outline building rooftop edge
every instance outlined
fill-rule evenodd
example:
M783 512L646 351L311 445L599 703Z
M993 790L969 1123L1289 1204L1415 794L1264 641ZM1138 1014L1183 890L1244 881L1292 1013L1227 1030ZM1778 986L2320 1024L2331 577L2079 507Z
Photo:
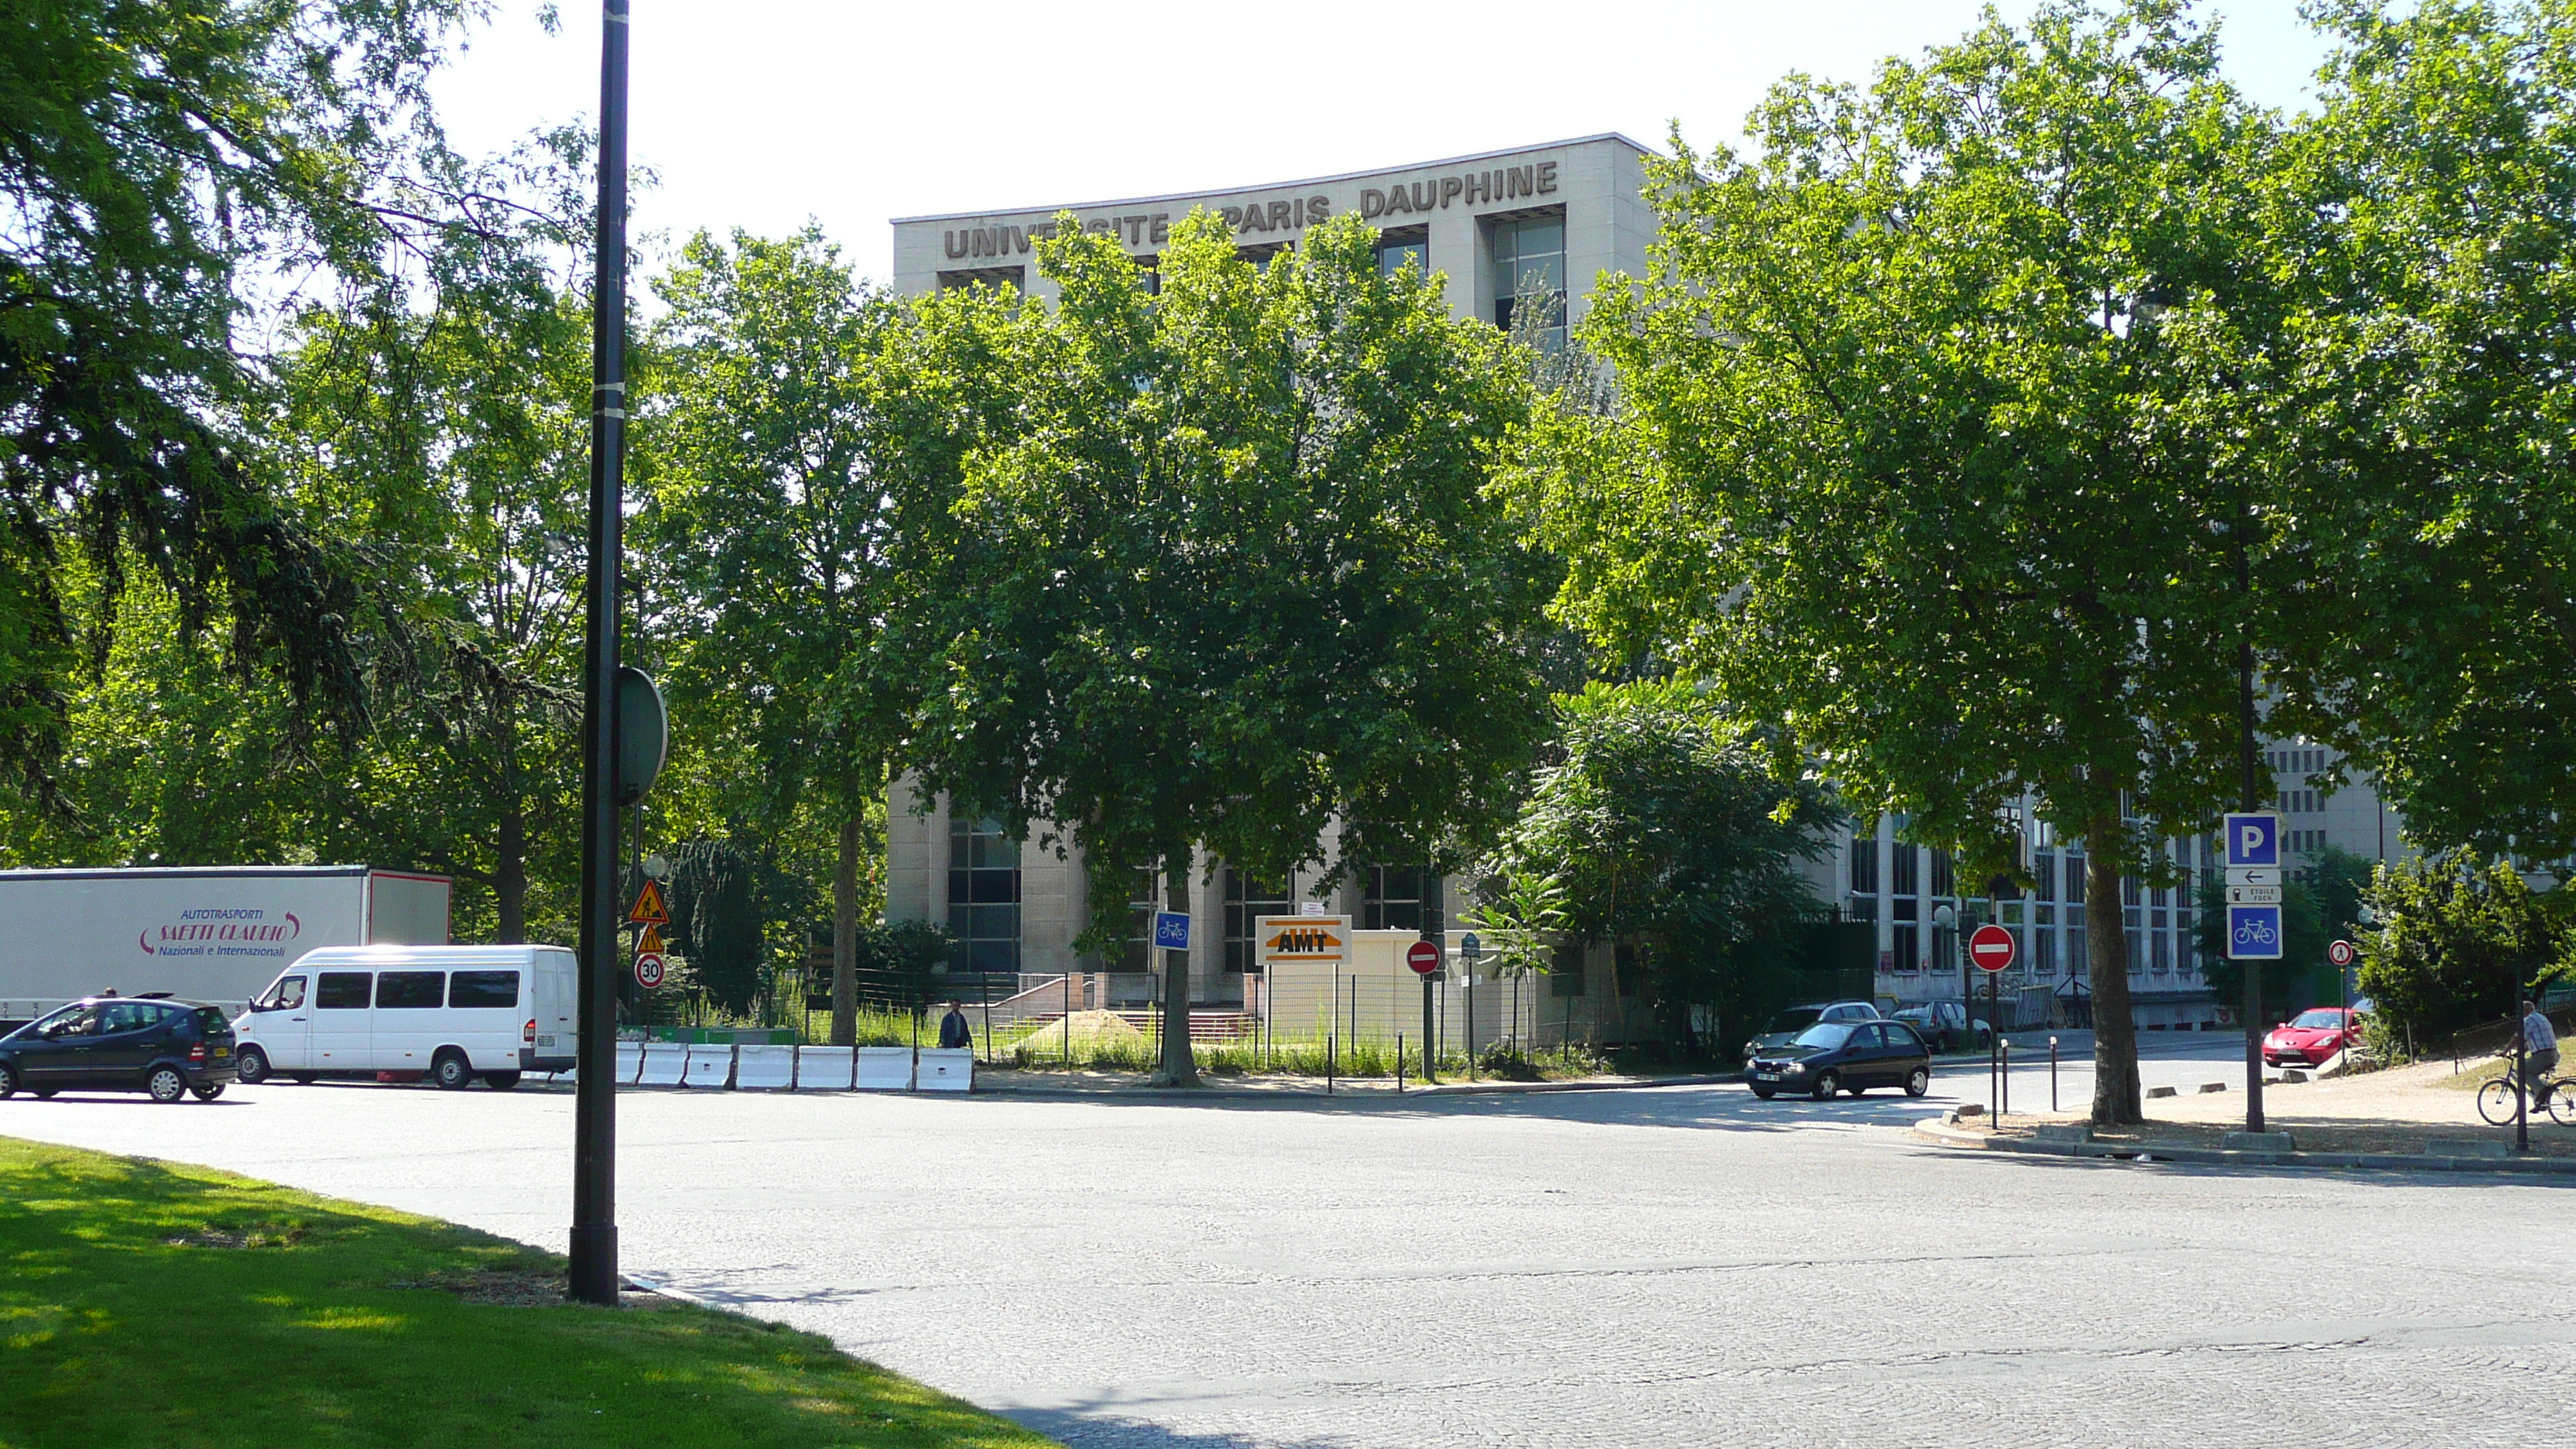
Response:
M1490 150L1387 167L1373 167L1327 175L1253 184L1191 189L1152 195L1044 205L924 214L891 218L888 226L986 217L1150 204L1204 198L1217 193L1268 191L1300 186L1330 184L1403 171L1448 166L1521 153L1608 141L1623 144L1643 155L1660 156L1660 152L1616 131Z

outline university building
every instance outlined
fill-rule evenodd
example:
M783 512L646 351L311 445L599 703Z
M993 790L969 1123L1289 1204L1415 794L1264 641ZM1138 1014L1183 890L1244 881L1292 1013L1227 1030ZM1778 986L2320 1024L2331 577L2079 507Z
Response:
M1110 236L1150 272L1175 223L1201 206L1225 217L1243 254L1257 260L1295 246L1309 228L1351 212L1375 227L1382 267L1418 266L1443 279L1452 313L1508 327L1516 298L1535 288L1555 293L1564 323L1580 322L1599 273L1644 274L1655 217L1643 199L1645 147L1620 135L1606 135L1333 176L1122 199L906 218L893 221L894 290L906 297L977 285L1008 287L1052 303L1056 289L1036 269L1034 247L1071 213L1085 230ZM1979 883L1955 880L1947 855L1908 843L1903 819L1888 818L1839 835L1808 872L1818 902L1875 939L1875 993L1904 1002L1957 997L1972 987L1956 928L1936 921L1938 910L1996 916L2020 937L2020 960L2001 983L2026 1021L2081 1005L2088 931L2113 918L2128 935L2137 1021L2146 1029L2207 1029L2233 1020L2202 978L2194 932L2200 908L2188 889L2126 881L2117 904L2087 901L2081 846L2030 826L2024 854L2038 885L2024 897L1990 901ZM1089 916L1083 862L954 812L943 797L919 814L911 780L890 790L887 916L940 924L959 942L951 970L987 982L1080 977L1088 1005L1143 1005L1154 990L1144 925L1160 898L1155 882L1140 877L1128 902L1134 935L1113 960L1078 955L1071 944ZM1204 857L1192 872L1191 999L1206 1007L1244 1005L1255 917L1309 911L1348 915L1360 931L1444 936L1454 953L1467 903L1458 883L1401 863L1365 863L1329 889L1316 876L1264 881ZM2397 851L2397 822L2364 783L2322 799L2304 780L2330 762L2321 747L2289 741L2266 747L2293 851L2309 855L2330 843L2377 860ZM1583 970L1540 983L1548 1005L1529 1022L1545 1040L1562 1030L1620 1035L1605 949ZM2164 842L2165 855L2198 873L2214 843L2200 838Z

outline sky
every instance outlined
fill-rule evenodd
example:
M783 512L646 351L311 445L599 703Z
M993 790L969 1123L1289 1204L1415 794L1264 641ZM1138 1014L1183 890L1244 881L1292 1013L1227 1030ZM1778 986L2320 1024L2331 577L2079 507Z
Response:
M1263 185L1616 131L1661 149L1674 121L1695 146L1734 139L1768 84L1791 71L1864 82L1878 59L1953 39L1975 24L1982 0L1603 0L1574 4L1396 4L1319 0L1284 6L1142 0L1081 11L1066 3L822 4L808 0L632 1L631 156L660 179L634 206L647 266L695 229L779 235L815 220L868 278L888 275L891 219ZM539 128L597 114L599 11L566 2L557 35L545 35L534 0L502 0L435 86L450 139L468 151L500 151ZM2296 19L2296 0L2201 0L2220 18L2229 74L2258 104L2297 109L2324 48ZM2026 16L2033 0L1998 0L2007 18Z

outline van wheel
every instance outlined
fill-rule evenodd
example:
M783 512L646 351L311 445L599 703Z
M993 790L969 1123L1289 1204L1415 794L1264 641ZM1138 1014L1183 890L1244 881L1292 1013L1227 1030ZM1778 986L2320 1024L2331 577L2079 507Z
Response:
M496 1090L511 1090L520 1084L522 1073L515 1070L505 1070L483 1073L483 1079L487 1087Z
M292 1075L292 1080L301 1085L313 1085L318 1079L316 1075L307 1073L298 1073Z
M167 1104L177 1103L187 1095L189 1088L184 1076L177 1068L165 1065L153 1069L148 1073L145 1084L146 1091L155 1102Z
M246 1085L255 1085L267 1079L272 1073L272 1068L262 1049L254 1045L246 1045L239 1048L236 1059L237 1080Z
M452 1091L462 1090L471 1085L473 1074L468 1061L462 1054L451 1049L440 1054L435 1060L430 1072L430 1078L440 1089Z

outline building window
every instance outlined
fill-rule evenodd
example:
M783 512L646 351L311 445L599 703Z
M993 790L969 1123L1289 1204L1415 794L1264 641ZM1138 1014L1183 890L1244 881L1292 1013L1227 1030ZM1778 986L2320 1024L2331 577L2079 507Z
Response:
M1583 996L1585 992L1585 951L1579 943L1567 942L1557 947L1548 975L1549 995L1553 998L1570 998Z
M2033 896L2035 900L2044 902L2056 900L2056 855L2049 851L2034 852L2034 872L2035 886Z
M1229 866L1225 872L1225 897L1224 971L1237 974L1258 973L1256 927L1258 917L1266 915L1294 915L1296 911L1290 882L1263 882Z
M1158 872L1150 867L1136 870L1132 878L1129 895L1129 928L1118 969L1130 973L1143 973L1154 969L1152 946L1153 917L1158 907Z
M1916 847L1904 842L1898 842L1893 849L1891 859L1891 893L1900 896L1912 896L1918 893L1918 851Z
M2181 974L2188 975L2196 971L2195 920L2190 912L2180 912L2177 918L2179 927L2175 940L2176 967Z
M1362 929L1413 931L1435 938L1444 930L1441 908L1442 877L1417 867L1370 867L1363 907Z
M938 272L938 289L944 292L982 286L1013 293L1025 291L1025 267L1001 267Z
M1930 894L1936 898L1954 898L1956 894L1954 861L1946 850L1936 849L1931 851L1930 883Z
M2055 977L2058 967L2058 940L2053 925L2054 907L2041 906L2036 908L2036 920L2033 936L2033 972L2038 977Z
M1907 921L1893 926L1893 968L1897 973L1912 974L1921 969L1918 951L1918 926Z
M1375 250L1381 275L1392 276L1410 266L1419 276L1428 278L1429 272L1427 227L1389 229L1380 234Z
M1005 836L998 821L952 818L948 893L950 934L956 939L951 958L951 971L1013 973L1018 971L1020 879L1018 842Z
M1878 879L1876 839L1874 835L1866 836L1854 833L1848 853L1849 863L1850 889L1854 895L1876 895Z
M1563 217L1556 215L1495 223L1491 234L1493 291L1491 314L1496 325L1510 332L1515 324L1515 311L1524 297L1549 309L1545 317L1532 319L1534 339L1545 351L1561 351L1566 341L1566 303Z
M2085 902L2087 881L2085 857L2069 852L2065 862L2065 881L2064 900L2071 905L2081 905Z

